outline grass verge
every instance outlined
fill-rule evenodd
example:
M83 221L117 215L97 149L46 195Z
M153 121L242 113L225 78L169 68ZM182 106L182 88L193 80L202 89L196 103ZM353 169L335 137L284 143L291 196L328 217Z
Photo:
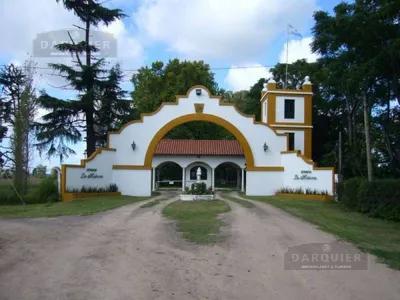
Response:
M145 203L140 206L140 208L147 208L152 207L159 204L160 203L162 199L156 199Z
M219 200L214 200L212 201L189 201L191 202L176 201L168 205L163 209L163 213L166 217L176 221L178 231L182 233L183 238L199 244L205 244L214 243L221 239L219 234L220 228L224 223L218 218L218 215L230 211L229 205L223 201Z
M337 236L354 244L362 250L377 256L382 262L395 269L400 269L400 223L372 218L360 213L349 211L341 205L335 202L326 202L307 200L293 200L275 196L265 197L252 197L246 196L245 198L268 203L316 225L321 229Z
M79 199L68 202L59 202L40 204L31 204L23 206L21 205L0 205L0 217L11 218L22 218L51 217L69 215L88 215L93 214L140 201L150 199L146 197L116 196L111 197L104 197Z

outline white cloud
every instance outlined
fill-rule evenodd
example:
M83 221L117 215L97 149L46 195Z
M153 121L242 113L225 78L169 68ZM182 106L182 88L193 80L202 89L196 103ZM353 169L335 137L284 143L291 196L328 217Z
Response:
M289 22L301 31L312 18L312 13L316 7L316 0L305 0L301 1L293 0L282 1L278 0L237 0L233 1L229 0L145 0L133 17L140 31L149 39L164 42L172 50L188 58L211 59L215 58L236 63L256 59L265 55L271 42L280 35L284 34L286 26Z
M317 54L311 52L311 44L314 38L310 37L304 37L303 39L299 40L291 40L289 41L289 45L288 62L291 63L295 62L297 60L302 59L306 59L308 63L309 62L314 62L317 60L318 56ZM286 42L280 54L280 63L286 63L286 51L287 47Z
M117 61L125 67L123 68L129 68L138 67L142 64L143 60L143 49L138 39L128 31L123 21L122 20L118 20L107 26L101 26L100 30L113 34L118 43L117 54Z
M263 67L259 64L249 64L245 66L250 66L253 68L237 68L236 69L234 65L228 72L225 81L229 87L233 91L248 90L253 85L261 78L268 78L272 76L268 68Z

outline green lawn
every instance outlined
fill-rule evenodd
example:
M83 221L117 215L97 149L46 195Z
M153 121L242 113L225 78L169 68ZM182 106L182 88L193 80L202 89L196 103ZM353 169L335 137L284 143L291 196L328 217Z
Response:
M217 217L221 214L230 211L229 205L220 200L214 200L212 201L191 201L189 202L177 201L170 204L163 209L163 214L167 217L176 221L178 231L182 232L183 238L196 243L201 244L216 243L221 237L219 234L220 228L224 223Z
M268 197L246 197L246 198L271 204L305 220L317 225L321 229L336 235L338 237L351 242L363 250L379 257L381 261L396 269L400 269L400 223L372 218L360 213L349 211L341 205L335 202L326 202L307 200L292 200L274 196Z
M34 218L39 217L52 217L66 215L88 215L115 208L128 204L149 199L148 197L115 196L111 197L104 197L79 199L68 202L58 202L46 204L31 204L23 206L24 205L0 205L0 217L11 218L23 218L30 217Z

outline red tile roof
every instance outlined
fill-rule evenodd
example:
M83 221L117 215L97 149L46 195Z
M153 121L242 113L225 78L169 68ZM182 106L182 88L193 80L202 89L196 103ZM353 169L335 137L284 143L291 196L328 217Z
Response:
M225 156L240 156L244 155L241 146L237 140L195 140L173 139L163 139L158 143L155 153L157 155L210 155L214 156L218 155Z

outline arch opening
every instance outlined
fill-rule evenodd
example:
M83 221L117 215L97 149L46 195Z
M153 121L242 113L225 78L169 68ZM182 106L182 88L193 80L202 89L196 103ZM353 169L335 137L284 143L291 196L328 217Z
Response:
M175 162L171 161L167 161L160 164L155 168L154 181L155 185L155 189L165 189L169 188L182 189L182 167Z
M213 123L222 127L231 133L236 139L239 143L243 151L246 163L247 170L254 168L254 159L252 151L249 144L247 140L238 128L226 120L221 118L214 115L201 113L195 113L182 116L172 120L166 124L155 134L148 147L145 157L144 166L150 169L152 165L153 158L158 144L171 130L183 124L195 121L203 121Z
M236 164L232 162L225 162L218 165L215 169L215 188L222 189L234 189L241 190L242 178L243 174L241 168Z

